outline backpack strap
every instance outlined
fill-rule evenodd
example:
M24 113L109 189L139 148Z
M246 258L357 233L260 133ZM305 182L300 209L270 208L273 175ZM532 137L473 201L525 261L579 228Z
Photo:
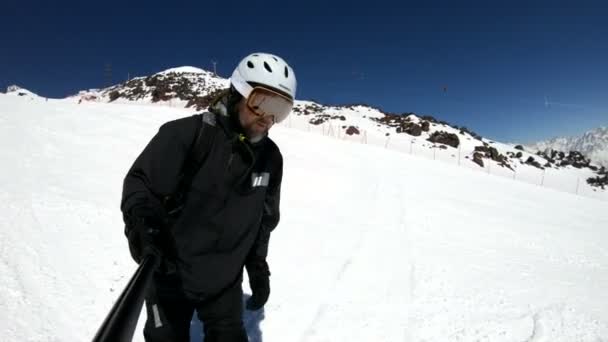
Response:
M216 126L216 120L215 115L209 112L206 112L201 115L202 116L200 120L198 120L198 128L197 135L192 146L191 147L187 158L185 162L182 174L182 182L185 187L189 187L194 177L204 162L209 152L214 136L215 130L205 130L205 126Z
M182 169L178 186L175 193L165 198L165 205L168 215L173 217L180 213L183 207L185 196L192 183L194 177L204 163L211 149L216 130L207 128L205 126L216 126L216 121L215 114L209 112L205 112L197 122L197 131L196 136L190 148Z

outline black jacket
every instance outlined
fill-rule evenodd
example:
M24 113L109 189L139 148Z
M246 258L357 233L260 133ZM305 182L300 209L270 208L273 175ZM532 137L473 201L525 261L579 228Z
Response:
M203 120L202 114L165 123L136 160L125 178L121 207L128 227L136 208L146 208L158 214L165 226L166 242L173 251L169 257L174 259L184 292L200 299L220 293L224 289L240 279L244 265L249 259L266 258L270 233L279 223L279 207L282 172L282 155L274 142L268 136L253 145L240 132L240 126L228 117L216 114L207 117L216 120L204 120L203 134L213 134L213 138L206 141L210 144L205 161L193 178L191 185L186 189L183 209L176 218L169 218L163 199L175 193L178 186L183 165L196 135L197 120Z

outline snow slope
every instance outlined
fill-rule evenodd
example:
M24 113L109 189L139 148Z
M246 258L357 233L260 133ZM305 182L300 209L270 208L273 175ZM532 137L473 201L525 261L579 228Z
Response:
M530 157L544 166L549 160L530 152L517 150L514 145L502 143L483 138L475 137L470 134L443 123L430 123L428 132L422 131L419 136L396 132L396 128L374 121L386 115L376 109L365 106L329 107L308 101L296 101L296 110L281 125L285 127L310 132L367 145L373 145L407 154L423 157L466 168L558 190L596 198L608 200L608 191L589 186L586 182L587 178L597 176L591 169L552 165L541 169L525 163ZM483 158L484 167L472 162L476 147L484 145L494 148L501 154L512 156L507 158L510 168L500 166L498 162L488 158ZM434 132L447 132L458 137L460 144L458 148L441 144L431 143L428 139ZM409 120L418 125L426 121L415 115L408 115ZM315 106L321 114L310 113L306 114L304 108ZM348 135L346 132L350 126L358 128L358 134ZM310 124L320 120L324 121L319 124ZM513 157L516 153L521 153L521 157Z
M280 125L271 132L284 154L285 166L282 200L282 221L272 237L269 260L272 273L271 299L263 311L246 313L245 320L252 341L600 341L608 339L608 239L606 202L532 185L372 145L356 144ZM0 94L0 163L0 197L0 329L2 341L89 341L136 267L128 255L119 206L123 178L130 164L164 121L192 114L188 110L150 106L60 101L34 101ZM200 323L192 321L193 341L200 341ZM142 341L143 312L135 341Z

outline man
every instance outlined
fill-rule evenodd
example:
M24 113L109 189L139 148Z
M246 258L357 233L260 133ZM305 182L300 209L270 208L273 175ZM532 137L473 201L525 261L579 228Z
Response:
M232 74L230 87L210 107L210 112L165 123L136 160L125 178L121 207L126 225L125 231L132 256L139 263L147 254L158 255L162 261L146 296L147 320L144 330L145 341L188 341L191 317L195 311L203 323L206 342L246 342L247 337L242 320L242 288L243 266L247 269L253 294L246 304L249 310L259 310L266 302L270 293L268 265L266 259L270 234L279 222L279 204L282 173L282 156L277 146L267 135L274 123L284 120L291 111L295 97L296 81L292 68L280 57L263 53L255 53L244 58ZM203 160L193 168L191 154Z

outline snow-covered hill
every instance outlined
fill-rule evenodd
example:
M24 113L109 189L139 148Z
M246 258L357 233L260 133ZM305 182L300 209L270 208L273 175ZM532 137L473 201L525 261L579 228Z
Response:
M16 85L12 85L7 87L6 91L6 95L24 97L32 99L40 99L41 97L31 91Z
M70 98L80 100L124 103L128 102L143 103L166 103L170 102L172 106L181 107L191 107L197 110L204 109L219 91L229 86L229 81L216 76L212 73L195 67L186 66L168 69L146 77L137 77L120 84L100 90L84 91Z
M529 146L532 149L543 151L554 150L567 152L572 151L578 151L598 164L608 167L608 127L601 127L584 133L581 137L568 137L554 138L550 140L536 143Z
M308 101L298 101L292 114L282 125L309 131L314 131L342 139L352 140L439 160L490 173L575 193L581 193L581 187L590 184L596 188L592 191L606 191L605 186L608 182L607 171L575 153L557 156L538 154L519 145L506 144L486 139L464 127L458 127L436 119L431 116L421 116L410 113L399 115L389 114L365 105L328 106Z
M569 177L568 191L578 192L581 181L603 190L608 183L608 174L591 160L572 162L576 157L564 156L565 161L548 155L539 155L533 150L526 151L523 147L491 141L466 128L448 124L431 116L408 113L397 115L387 113L365 104L330 106L310 101L296 101L291 121L309 130L320 127L331 127L331 135L358 137L367 142L405 151L412 151L415 146L418 153L430 155L434 158L453 159L459 164L473 162L480 171L495 168L493 172L539 184L551 186L551 181L545 182L546 169L552 169L549 176L556 180L553 170L564 170L560 173ZM70 100L95 101L119 103L160 104L173 107L185 107L197 111L204 110L219 91L229 86L229 80L219 77L208 71L192 67L180 67L166 70L147 77L139 77L103 90L84 91Z
M282 194L282 219L271 240L269 260L272 274L270 300L263 311L246 313L244 318L252 341L415 341L602 341L608 339L608 253L608 214L606 202L481 173L472 169L371 144L371 138L392 130L362 117L383 118L370 109L355 107L349 113L348 124L369 131L370 144L354 144L355 134L338 139L307 132L303 127L337 129L326 124L302 126L310 118L303 114L273 128L271 135L283 151L285 166ZM0 145L7 147L0 150L0 229L0 329L3 342L90 341L136 267L129 256L119 206L123 178L136 156L165 121L193 114L189 109L143 105L52 100L47 102L0 94ZM201 327L195 318L191 326L192 341L200 341ZM143 312L134 341L142 341ZM464 138L462 146L478 143ZM449 129L438 124L433 129Z

